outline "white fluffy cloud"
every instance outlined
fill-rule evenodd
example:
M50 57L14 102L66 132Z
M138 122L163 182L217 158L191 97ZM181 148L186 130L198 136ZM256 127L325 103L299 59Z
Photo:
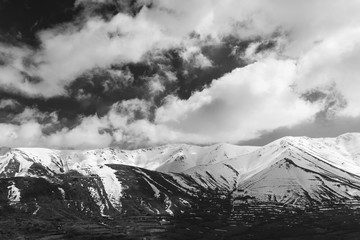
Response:
M44 143L45 145L57 148L67 148L84 149L91 148L106 147L110 145L113 140L111 135L102 130L107 127L107 123L102 119L100 119L95 116L92 117L84 118L81 123L81 124L72 129L63 129L55 133L48 135L43 135Z
M21 48L0 46L0 50L12 56L8 62L0 67L0 83L2 88L48 97L65 93L63 87L85 71L98 67L106 67L114 63L139 62L146 53L178 46L183 47L182 57L196 66L204 68L213 65L198 49L210 35L215 42L228 34L245 40L251 37L265 38L277 31L281 46L268 53L255 53L259 43L251 44L245 55L253 64L235 70L214 81L210 86L194 94L186 101L170 95L163 105L156 110L154 122L149 120L150 103L135 99L114 105L111 111L104 117L93 116L83 119L80 125L72 129L63 129L49 135L42 134L44 127L30 117L18 124L0 124L0 144L14 146L18 145L85 148L107 146L114 143L125 143L130 146L158 144L172 142L183 142L206 143L224 141L235 142L256 137L263 131L270 131L282 127L290 127L312 119L323 107L321 102L312 103L301 98L301 94L313 89L329 88L335 83L336 90L343 96L348 105L339 114L349 117L360 117L359 75L360 53L360 0L342 0L273 0L223 0L219 1L207 0L180 1L176 0L155 0L152 9L143 8L140 14L134 17L119 13L109 21L90 17L80 29L70 25L44 31L39 34L43 49L37 51ZM163 79L155 77L148 83L153 93L163 92ZM27 77L22 72L41 77L44 81L35 85L23 80ZM188 35L194 31L200 34L200 41L189 40ZM25 67L23 59L30 57L35 63ZM81 0L79 4L87 1Z
M33 146L40 143L39 139L42 135L41 130L41 125L36 122L32 121L19 125L0 123L0 130L2 134L1 133L0 140L0 144L3 146Z
M38 35L42 43L42 50L29 53L36 66L26 69L21 63L21 57L15 56L19 64L0 69L0 81L5 81L13 86L13 87L30 95L41 95L45 97L49 97L64 94L64 87L78 76L85 72L95 68L105 68L114 63L139 62L145 53L157 49L164 49L173 45L173 38L164 34L159 26L145 19L143 12L134 17L119 13L109 22L97 18L89 19L86 23L80 30L74 26L66 28L62 27L44 31ZM24 76L20 75L21 70L27 72L32 76L40 77L43 81L35 85L24 83Z
M310 118L318 111L319 106L302 101L290 86L294 83L294 77L296 73L296 69L295 62L291 60L281 60L265 59L265 60L251 64L243 68L239 68L217 80L208 88L191 96L188 100L181 100L175 97L169 97L167 103L158 109L156 113L156 123L164 125L172 129L201 136L203 142L229 141L234 142L245 139L257 137L260 132L273 129L284 126L291 126ZM186 141L191 141L191 139L186 139Z
M103 147L109 146L112 142L112 136L108 133L100 131L105 126L101 119L93 117L83 119L82 123L72 130L65 128L49 135L44 134L43 131L46 126L40 124L34 120L29 121L18 124L10 124L0 123L0 132L1 130L0 143L1 146L16 147L22 146L23 147L37 147L41 146L43 147L62 148L71 149L69 148L81 149Z
M2 133L0 136L0 145L11 147L47 147L61 149L88 149L106 147L114 144L129 148L154 145L174 142L194 140L194 142L200 142L204 138L196 134L186 133L169 128L161 124L155 124L146 119L146 115L149 114L149 103L138 99L134 99L120 103L114 105L107 115L100 118L96 116L87 117L82 119L79 125L71 129L64 128L46 135L43 130L57 122L57 117L55 113L51 121L45 124L41 124L34 119L36 116L41 119L38 111L31 109L25 109L25 111L17 116L16 123L10 124L0 123L0 130ZM134 113L142 115L144 118L137 119ZM32 111L33 117L30 116Z

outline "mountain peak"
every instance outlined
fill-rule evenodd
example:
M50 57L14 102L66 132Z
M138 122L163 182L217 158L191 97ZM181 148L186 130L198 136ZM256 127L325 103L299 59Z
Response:
M349 142L354 141L360 142L360 133L357 133L353 132L351 133L347 133L340 135L336 138L336 140L341 141L345 141Z

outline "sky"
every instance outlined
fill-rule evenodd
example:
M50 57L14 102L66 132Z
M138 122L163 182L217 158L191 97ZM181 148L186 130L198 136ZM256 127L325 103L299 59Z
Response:
M245 145L263 145L284 136L334 137L344 133L360 131L360 14L360 1L352 0L132 0L0 0L0 145L12 147L44 147L62 149L84 149L108 147L131 149L173 143L183 143L205 145L222 142Z

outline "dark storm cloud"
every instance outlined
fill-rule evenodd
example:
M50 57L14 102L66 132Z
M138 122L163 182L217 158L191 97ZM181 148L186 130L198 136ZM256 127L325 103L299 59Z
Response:
M58 24L73 21L79 13L79 9L74 8L75 0L50 0L52 1L44 0L0 0L0 41L6 42L12 44L26 43L38 47L40 43L36 35L39 30L41 30L52 27Z
M134 16L140 11L143 6L151 7L151 2L147 3L140 3L135 0L120 0L98 1L55 0L0 0L0 42L4 42L15 45L28 44L34 47L42 47L37 35L39 31L51 28L57 25L76 22L80 25L88 18L92 16L99 16L109 20L115 15L120 12L130 13Z
M119 101L135 98L148 98L148 91L146 83L141 81L139 76L135 79L133 72L131 71L129 67L124 67L120 69L94 69L94 70L84 74L69 85L67 88L70 97L79 103L82 108L80 112L86 115L91 115L96 114L103 116L113 104Z
M270 51L272 50L276 47L277 43L275 40L266 40L268 41L264 41L260 43L257 47L255 51L256 54L266 51Z
M172 56L173 66L177 74L176 75L179 80L179 85L178 96L182 99L190 98L191 94L202 89L214 80L219 78L226 73L231 72L233 69L246 66L247 62L240 58L250 43L254 42L256 40L241 40L231 36L230 36L223 39L221 43L210 45L204 45L201 50L202 54L212 62L212 66L205 69L196 67L181 60L177 54Z

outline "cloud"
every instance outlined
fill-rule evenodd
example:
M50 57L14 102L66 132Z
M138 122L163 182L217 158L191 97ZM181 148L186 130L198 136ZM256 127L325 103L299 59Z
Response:
M49 134L33 135L39 139L40 143L49 146L64 148L70 147L85 148L98 146L119 145L130 148L176 142L189 142L202 144L222 141L233 142L258 137L261 132L283 127L290 127L312 118L321 108L320 104L315 104L300 98L291 88L296 72L295 62L291 60L281 60L266 59L235 70L214 81L210 86L199 92L194 93L188 100L182 100L173 96L167 98L166 103L155 111L155 120L150 122L151 110L151 103L145 100L133 99L114 104L109 112L102 117L93 116L82 119L78 125L71 129L65 128ZM13 128L14 136L20 136L26 123L21 123L19 127ZM5 142L17 144L16 138L11 138Z
M137 15L133 16L125 12L116 14L108 21L92 15L86 17L81 24L77 22L64 24L39 32L38 36L41 43L41 49L37 50L21 47L8 50L17 62L8 63L0 68L0 83L3 87L30 95L48 97L66 94L64 87L85 72L97 68L106 68L114 64L121 64L141 61L146 53L182 46L186 51L182 54L185 59L191 59L196 66L203 67L209 67L213 63L198 50L203 42L189 41L189 34L196 32L202 40L210 39L221 41L225 37L230 35L240 39L259 38L267 38L280 29L290 32L289 36L283 36L289 44L284 51L286 55L297 58L301 57L303 52L312 48L315 41L326 41L335 34L341 35L340 29L346 28L350 31L357 26L360 19L357 13L360 8L360 3L355 0L350 0L345 4L339 0L335 0L330 3L324 0L308 1L291 1L278 0L270 2L265 0L246 0L242 1L228 0L222 1L202 0L181 2L174 0L156 0L152 1L138 1L133 5L141 9ZM91 3L110 4L104 0L77 1L77 5L87 5ZM26 76L36 78L42 81L35 83L26 80ZM121 10L129 7L120 1L116 1ZM23 59L31 59L32 66L24 65Z
M262 1L224 1L217 3L208 0L180 2L174 1L153 1L151 8L145 7L150 3L142 1L137 2L138 7L144 6L137 15L131 16L126 12L117 14L108 21L92 15L86 16L82 23L78 20L73 23L61 24L53 28L45 29L38 33L38 39L41 44L41 49L33 49L26 47L12 47L8 52L12 55L16 62L8 63L0 69L0 84L13 91L19 91L31 96L38 96L49 97L66 94L64 87L73 81L80 75L94 68L106 68L114 64L132 63L141 61L145 54L175 47L182 47L188 50L183 53L185 59L192 58L193 63L200 67L211 67L211 62L198 50L203 41L189 41L189 33L198 32L201 39L206 40L210 35L214 39L219 39L230 34L243 38L265 34L262 30L266 29L266 34L273 32L275 27L261 26L263 18L258 19L254 14L258 12L263 12L261 5ZM109 1L78 1L76 5L92 2L105 4ZM37 78L38 82L27 81L26 78ZM252 21L247 21L250 17Z
M64 87L85 72L97 68L106 68L115 63L121 64L140 61L145 53L157 49L165 49L172 46L173 38L163 33L161 27L147 20L145 15L146 9L134 17L120 13L115 16L108 22L99 18L90 18L82 27L67 25L48 30L45 30L39 33L39 38L42 44L42 49L38 51L23 50L15 47L11 52L17 63L9 64L0 68L0 83L2 83L30 95L39 95L48 97L65 94ZM42 80L38 83L34 84L24 82L24 77L21 72L25 72ZM33 66L29 67L24 66L23 58L30 57L34 64ZM14 54L19 50L22 54Z
M61 89L68 83L84 72L96 68L106 68L115 63L120 63L136 62L140 61L145 53L156 48L166 48L171 45L171 37L165 36L159 27L144 19L141 13L134 18L120 13L109 22L99 19L90 19L80 31L66 31L68 32L46 31L41 33L40 38L43 43L43 50L35 57L39 63L39 67L34 72L46 81L50 81L57 87L47 94L52 95L61 94Z
M35 122L28 122L21 125L9 124L4 123L0 123L0 130L2 133L0 137L0 144L3 146L7 146L11 147L16 146L35 146L40 143L39 139L41 136L41 127L39 123Z
M212 64L210 60L205 56L201 53L201 49L198 47L192 46L194 47L187 48L182 51L180 55L187 63L192 64L193 67L198 68L207 68L212 66Z
M16 115L17 120L12 123L0 123L0 130L3 134L0 137L0 145L11 147L46 147L60 149L88 149L106 147L115 145L124 148L135 148L163 144L166 142L176 142L190 138L197 139L200 137L193 134L184 133L171 130L166 126L152 123L147 118L150 113L150 103L143 100L134 99L114 104L108 114L102 117L94 116L85 117L81 118L78 124L72 128L63 127L53 130L47 133L46 130L57 125L57 114L55 113L46 121L41 122L43 116L35 109L26 109L20 114Z
M322 108L316 114L316 120L321 122L322 121L328 121L336 118L339 113L340 112L347 107L347 102L343 95L338 91L335 83L321 88L313 88L301 95L301 97L306 100L312 103L318 102L322 102Z
M360 117L355 118L351 117L343 117L339 116L341 117L329 119L327 122L321 121L309 122L309 121L301 123L291 127L283 127L266 132L262 132L260 136L257 138L245 141L239 141L238 144L245 145L253 145L262 146L271 142L279 138L286 136L297 136L320 137L318 138L327 137L336 137L342 134L349 132L360 132L359 120L360 122Z
M92 148L105 147L109 146L112 142L112 137L109 133L101 130L107 127L106 122L94 116L95 117L89 117L82 119L81 123L73 129L69 129L65 128L60 131L51 134L43 137L46 142L45 145L58 148L68 148L83 149Z
M299 62L297 82L297 87L300 91L304 91L317 88L323 89L332 84L335 84L336 88L343 96L347 102L347 106L340 112L341 115L346 116L356 117L360 115L360 108L358 104L360 100L358 89L360 89L360 83L358 79L360 72L358 67L360 63L360 44L359 40L360 36L360 28L348 28L333 35L315 45L311 50L307 52L300 58Z
M72 129L64 128L59 131L49 134L50 135L44 134L44 130L48 124L41 124L35 120L31 120L26 122L21 122L20 124L0 123L0 130L2 133L0 137L0 146L17 147L40 147L63 148L68 149L72 148L79 149L85 149L90 148L105 147L110 145L112 141L111 135L105 132L100 131L105 125L101 120L96 117L90 117L88 118L84 118L79 125Z
M4 99L0 100L0 109L16 109L19 105L19 104L16 100L8 99Z
M242 139L256 138L261 130L269 130L284 126L291 126L311 118L319 109L318 105L308 103L298 97L297 93L293 92L291 88L296 72L295 62L290 60L277 60L267 59L235 70L212 83L210 87L194 94L187 100L181 100L175 97L169 97L167 102L157 110L155 122L176 130L187 133L195 133L202 137L203 142L229 141L232 142ZM186 139L188 142L192 139Z
M32 52L31 50L24 47L16 47L0 43L0 61L4 64L0 64L0 88L5 89L9 91L23 91L27 93L32 94L37 91L34 86L30 84L25 74L26 70L24 64L26 57L30 55Z
M38 36L41 46L38 50L24 46L0 46L0 88L6 91L44 99L69 94L83 105L105 105L100 115L79 116L77 124L71 127L60 126L49 132L45 129L54 125L58 116L54 112L52 118L46 118L34 108L27 108L21 113L15 114L13 123L1 123L4 133L0 138L0 144L36 146L88 148L115 145L130 147L176 142L189 142L202 144L222 141L237 142L255 138L275 131L284 133L302 126L345 119L357 119L360 115L359 98L360 81L358 81L360 58L360 2L356 0L343 1L307 0L303 1L291 0L226 0L222 1L204 0L183 1L171 0L136 1L137 11L133 12L126 3L119 7L125 10L104 19L92 14L76 22L59 25L39 32ZM76 5L107 4L108 0L79 0ZM3 100L0 105L9 108L12 104ZM112 96L105 99L106 94Z

